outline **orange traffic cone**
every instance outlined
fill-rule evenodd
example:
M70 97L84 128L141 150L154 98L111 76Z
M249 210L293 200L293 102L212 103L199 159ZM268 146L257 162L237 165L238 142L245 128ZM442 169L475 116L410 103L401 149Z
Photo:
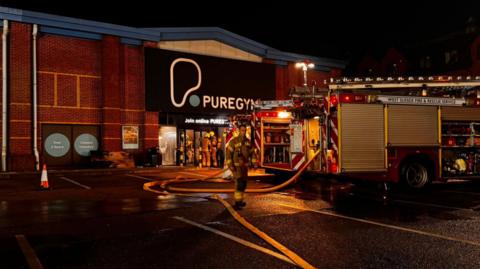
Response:
M49 185L47 171L47 167L44 163L42 172L41 177L40 189L43 190L48 190L50 189Z

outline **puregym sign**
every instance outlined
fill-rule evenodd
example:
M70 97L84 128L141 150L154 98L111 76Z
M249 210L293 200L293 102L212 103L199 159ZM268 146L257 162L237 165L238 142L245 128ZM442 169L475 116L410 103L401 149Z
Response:
M233 60L153 49L145 49L146 98L147 109L152 111L208 113L224 111L233 113L252 110L255 99L275 99L275 69L274 65Z
M198 94L189 94L199 90L202 82L202 73L201 68L195 60L187 58L176 58L170 66L170 98L173 105L178 108L182 108L185 104L186 99L189 98L189 104L193 107L199 107L200 105L204 108L238 110L253 110L254 100L250 98L232 97L203 95L201 99ZM183 96L179 104L175 99L175 66L181 62L193 64L197 71L197 81L196 85L187 90Z

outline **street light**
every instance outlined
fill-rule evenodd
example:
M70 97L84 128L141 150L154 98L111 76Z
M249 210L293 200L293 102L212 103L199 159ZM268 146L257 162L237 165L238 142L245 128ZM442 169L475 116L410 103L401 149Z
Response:
M304 75L304 86L307 87L307 73L308 69L312 69L316 66L314 64L308 61L303 61L305 62L297 62L295 65L296 68L302 68Z

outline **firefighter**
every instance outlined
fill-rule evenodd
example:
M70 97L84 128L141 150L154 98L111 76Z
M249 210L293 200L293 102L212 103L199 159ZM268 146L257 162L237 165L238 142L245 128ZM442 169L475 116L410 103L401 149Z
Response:
M214 132L212 132L210 133L211 141L211 151L212 167L216 167L218 166L217 159L217 139Z
M234 207L237 209L241 209L243 207L247 204L243 201L244 197L244 193L247 186L248 168L250 158L252 159L252 163L256 164L256 157L253 149L250 142L246 136L246 124L240 124L239 129L239 135L231 140L228 144L226 151L226 161L227 165L232 172L235 182L235 188L234 197L235 203Z
M217 140L217 148L216 155L219 167L222 168L224 167L224 151L222 149L222 138L219 137Z
M211 146L210 140L210 136L207 132L204 137L202 141L202 166L205 167L210 167L211 163L210 157L211 159L210 152L210 144Z

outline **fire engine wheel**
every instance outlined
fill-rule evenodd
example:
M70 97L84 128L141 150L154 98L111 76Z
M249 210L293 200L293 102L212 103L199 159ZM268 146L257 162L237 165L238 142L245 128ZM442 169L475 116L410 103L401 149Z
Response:
M420 189L425 187L430 181L429 171L428 166L421 162L417 161L411 161L404 166L402 173L402 177L405 183L409 188L414 189Z

